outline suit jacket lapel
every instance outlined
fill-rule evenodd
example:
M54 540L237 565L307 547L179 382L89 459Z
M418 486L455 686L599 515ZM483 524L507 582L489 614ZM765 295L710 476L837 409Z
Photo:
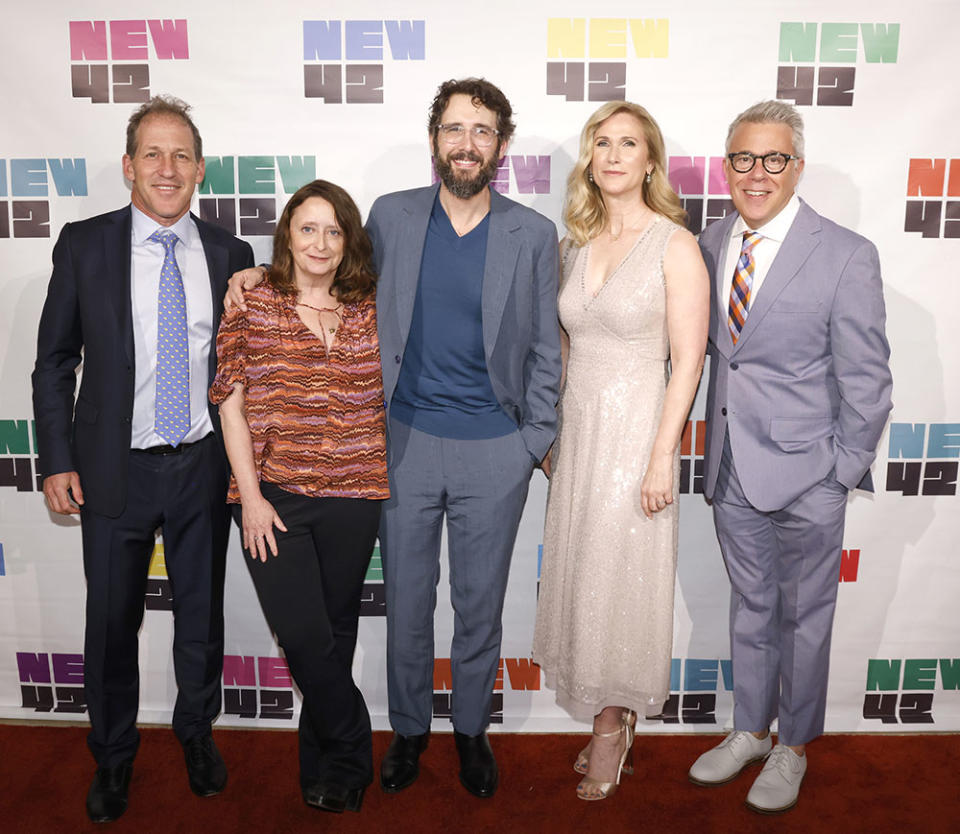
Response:
M212 325L212 331L214 335L214 343L211 347L209 358L209 382L212 383L216 375L217 359L215 345L216 335L223 310L223 299L226 289L226 283L230 273L228 250L214 241L206 224L191 213L192 218L198 231L205 255L211 292L213 316Z
M223 308L223 296L226 290L226 282L229 277L229 254L226 248L215 242L206 223L195 216L191 214L197 228L204 251L213 301L214 329L219 321Z
M510 202L493 189L490 189L491 197L490 217L482 289L482 326L485 351L488 361L493 353L507 298L516 274L516 263L519 251L520 242L514 232L521 226L511 218Z
M132 227L131 210L129 206L116 212L112 223L104 228L103 250L104 254L104 280L110 283L104 296L112 305L117 329L128 363L133 364L135 357L132 316L131 257L131 241Z
M727 356L735 349L727 322L727 315L726 311L728 300L724 298L725 270L731 231L739 215L734 212L717 221L717 239L715 247L712 247L715 263L713 282L714 287L711 320L713 324L710 335L714 345L722 355Z
M801 201L801 207L763 281L762 285L749 309L746 321L734 350L739 350L757 328L780 294L799 272L804 263L820 242L819 235L821 226L818 215L807 205Z
M439 183L432 187L414 192L409 203L403 206L402 215L399 219L402 229L393 258L392 270L394 277L394 300L399 331L404 345L408 336L411 324L427 232L434 203L439 187Z

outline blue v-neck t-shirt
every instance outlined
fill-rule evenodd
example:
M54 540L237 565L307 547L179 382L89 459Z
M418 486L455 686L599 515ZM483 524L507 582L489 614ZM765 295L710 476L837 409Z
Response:
M489 226L489 214L473 229L461 237L455 231L438 198L434 202L425 241L411 325L396 389L391 401L391 417L433 436L460 439L483 439L504 436L516 430L517 426L502 408L494 395L487 370L482 331L482 290Z

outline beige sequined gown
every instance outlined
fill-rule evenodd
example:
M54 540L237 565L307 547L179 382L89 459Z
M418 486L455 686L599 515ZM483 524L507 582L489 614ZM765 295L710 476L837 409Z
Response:
M674 503L648 521L640 507L640 486L660 419L667 377L668 339L662 262L668 239L677 226L659 216L593 298L583 286L590 246L565 250L559 302L560 319L571 341L561 406L561 429L552 455L553 470L547 508L533 658L544 669L547 686L556 690L557 702L575 718L588 721L605 706L624 706L642 715L658 715L668 694L673 630L673 607L677 544L677 470L679 458L675 458Z

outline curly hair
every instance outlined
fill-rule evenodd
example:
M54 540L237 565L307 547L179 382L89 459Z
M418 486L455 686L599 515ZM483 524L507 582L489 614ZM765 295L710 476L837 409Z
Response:
M643 182L643 199L652 210L680 225L686 224L687 214L667 177L665 144L659 126L646 109L632 102L612 101L604 104L589 117L581 132L578 158L568 177L564 216L564 221L570 237L578 246L582 246L601 232L608 218L600 189L588 178L594 151L594 139L600 124L621 111L632 115L641 122L649 160L653 163L650 183Z
M290 247L290 226L294 211L310 198L318 197L330 203L344 237L344 252L330 291L339 301L350 303L362 300L375 292L377 277L372 264L373 247L363 226L360 213L354 201L343 188L327 181L317 179L303 186L290 197L276 225L273 246L273 262L267 273L267 279L273 289L282 294L293 295L299 292L295 279L294 263Z
M452 79L442 83L438 89L429 111L428 128L431 137L435 135L443 113L453 95L462 94L469 96L472 104L476 107L483 106L495 113L497 117L498 148L504 147L513 136L515 125L512 119L513 111L509 101L500 89L484 78L471 77L458 80Z

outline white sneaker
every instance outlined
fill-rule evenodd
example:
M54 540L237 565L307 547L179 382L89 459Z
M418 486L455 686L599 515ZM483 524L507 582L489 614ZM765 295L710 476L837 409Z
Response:
M787 746L778 743L769 755L761 772L754 782L746 798L747 806L758 813L775 814L791 809L797 802L799 790L807 768L807 756L799 756Z
M764 758L771 751L772 743L769 733L764 739L758 739L751 732L733 731L718 745L701 755L690 769L688 774L690 781L698 785L711 786L723 784L732 780L747 766Z

